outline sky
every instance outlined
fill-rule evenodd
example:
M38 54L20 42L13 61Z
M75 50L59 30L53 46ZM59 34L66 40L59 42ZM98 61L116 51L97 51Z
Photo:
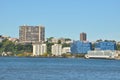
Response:
M120 41L120 0L0 0L0 34L3 35L7 35L13 37L19 38L19 26L21 26L25 24L32 26L41 25L45 26L45 34L46 38L50 37L54 37L58 38L61 37L65 37L70 38L74 40L79 40L80 36L80 33L84 32L87 33L87 40L90 41L95 41L99 39L108 40L113 40Z

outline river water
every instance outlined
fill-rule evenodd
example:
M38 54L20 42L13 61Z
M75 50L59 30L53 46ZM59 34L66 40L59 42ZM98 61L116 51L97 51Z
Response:
M89 59L71 58L24 58L6 57L0 57L0 80L120 80L120 61L118 60L113 60L95 59Z

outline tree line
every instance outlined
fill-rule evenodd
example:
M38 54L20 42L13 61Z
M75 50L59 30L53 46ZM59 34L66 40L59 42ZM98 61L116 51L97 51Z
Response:
M11 54L9 55L16 55L26 52L32 53L32 44L28 43L30 44L22 44L13 42L8 40L9 39L5 39L1 42L0 43L0 55L2 55L3 51L5 53L10 52Z

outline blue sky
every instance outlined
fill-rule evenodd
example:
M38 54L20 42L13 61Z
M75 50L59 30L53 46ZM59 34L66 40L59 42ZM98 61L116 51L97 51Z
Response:
M87 34L87 39L90 41L95 41L98 39L103 39L115 40L120 41L120 0L0 0L0 34L3 35L8 35L12 37L19 37L19 26L24 25L22 24L33 25L44 25L46 29L46 37L52 37L50 36L57 37L68 37L75 40L79 40L79 34L82 32L86 32Z

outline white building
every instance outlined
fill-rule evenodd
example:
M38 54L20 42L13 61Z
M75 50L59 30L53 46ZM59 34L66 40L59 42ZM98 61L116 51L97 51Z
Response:
M52 38L52 41L50 42L54 43L58 43L58 39L56 38Z
M88 51L88 54L85 55L86 58L101 58L114 59L118 56L118 53L116 51L106 50L96 50L94 51Z
M70 44L74 42L71 40L68 41L65 41L66 44Z
M65 47L62 49L62 53L70 53L71 52L70 47Z
M52 55L59 56L62 54L62 45L60 44L56 44L52 45L52 49L51 52L52 50Z
M18 39L16 38L8 38L8 40L14 42L18 42Z
M37 56L42 55L47 52L47 48L46 44L33 44L33 56Z
M2 40L4 39L0 38L0 42L4 41Z

